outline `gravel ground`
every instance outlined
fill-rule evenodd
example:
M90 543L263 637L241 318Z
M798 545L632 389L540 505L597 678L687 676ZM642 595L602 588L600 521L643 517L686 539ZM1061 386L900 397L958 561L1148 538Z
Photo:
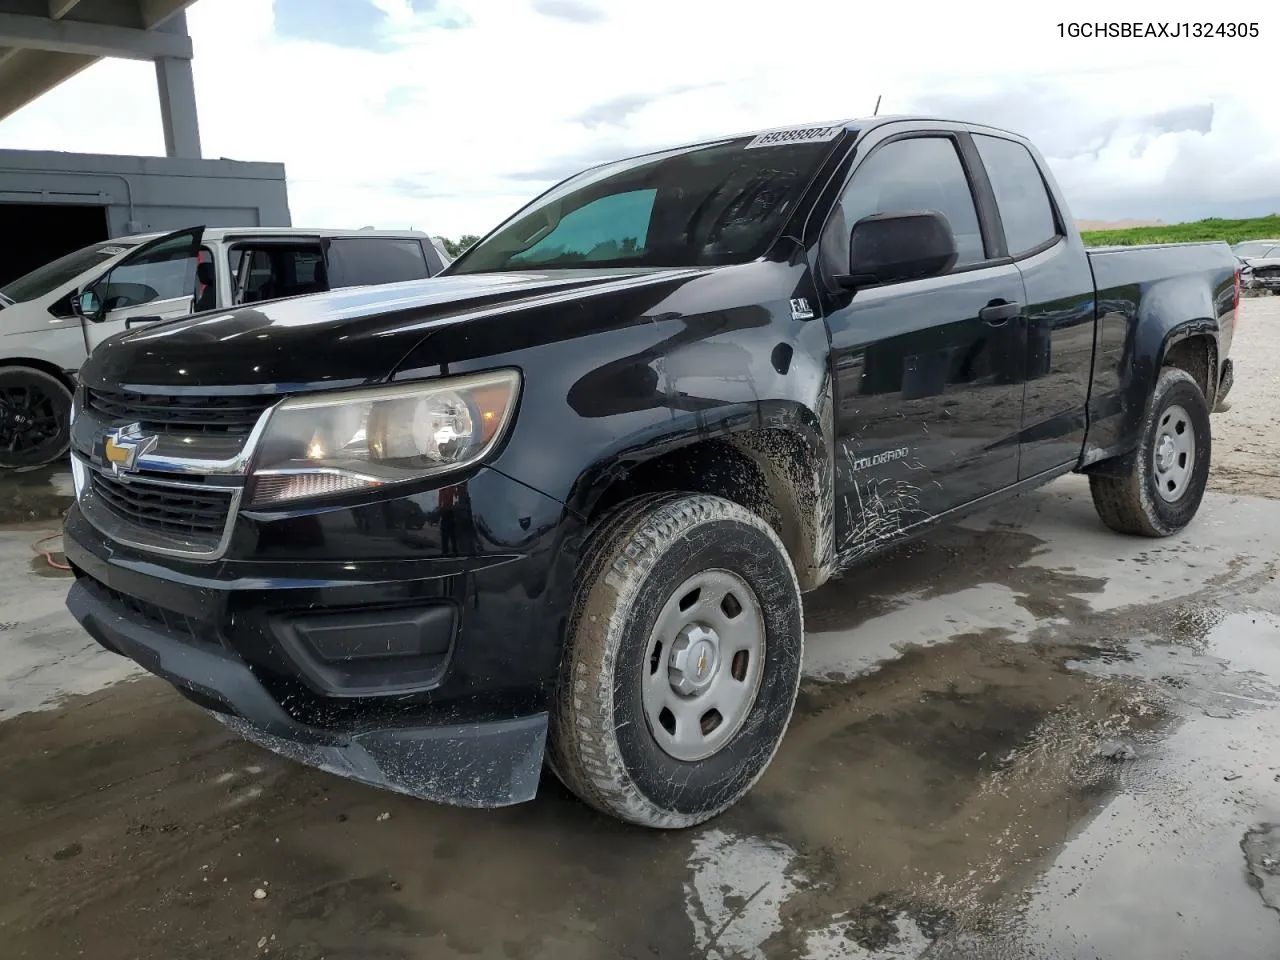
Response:
M1244 299L1231 352L1235 367L1235 384L1229 397L1230 409L1213 417L1214 454L1209 489L1232 493L1243 493L1277 497L1277 479L1280 475L1280 297L1274 295Z

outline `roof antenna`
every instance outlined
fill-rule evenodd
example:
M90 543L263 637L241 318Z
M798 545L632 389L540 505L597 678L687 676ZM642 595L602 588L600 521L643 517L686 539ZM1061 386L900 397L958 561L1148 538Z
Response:
M881 101L881 95L878 95L874 111L873 112L873 116L877 116Z

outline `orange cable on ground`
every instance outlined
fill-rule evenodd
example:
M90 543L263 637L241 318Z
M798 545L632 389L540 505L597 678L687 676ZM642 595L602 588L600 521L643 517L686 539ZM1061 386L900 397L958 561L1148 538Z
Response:
M43 549L42 545L50 541L61 537L63 532L59 531L47 535L32 543L32 548L34 552L44 557L49 566L59 570L70 571L71 567L67 564L54 559L51 551ZM69 508L62 513L64 521L69 512Z
M45 536L32 544L33 551L43 556L48 564L55 569L70 571L70 566L54 559L51 551L43 549L42 545L50 541L61 537L63 535L59 532Z

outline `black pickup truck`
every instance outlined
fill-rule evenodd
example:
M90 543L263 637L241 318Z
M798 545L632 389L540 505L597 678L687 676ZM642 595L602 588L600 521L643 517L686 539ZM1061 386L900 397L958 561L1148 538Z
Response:
M1121 533L1161 537L1181 531L1197 513L1210 464L1210 412L1231 387L1229 349L1240 293L1235 261L1225 243L1086 251L1048 168L1026 139L1000 130L944 120L879 117L716 139L598 166L551 188L463 254L436 279L256 304L122 334L99 346L82 369L71 434L77 501L66 522L65 551L76 575L67 606L100 644L135 660L253 741L312 765L426 799L482 807L531 799L545 765L588 804L635 824L674 829L707 820L740 799L766 769L788 725L802 669L802 594L931 524L1074 471L1087 473L1101 520Z

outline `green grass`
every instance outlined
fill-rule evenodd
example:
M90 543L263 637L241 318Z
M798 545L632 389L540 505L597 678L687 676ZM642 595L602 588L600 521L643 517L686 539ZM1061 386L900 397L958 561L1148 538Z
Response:
M1246 240L1280 238L1280 213L1267 216L1238 220L1228 220L1213 218L1193 222L1152 227L1142 227L1114 230L1086 231L1081 234L1087 246L1101 246L1208 241L1223 241L1233 244Z

